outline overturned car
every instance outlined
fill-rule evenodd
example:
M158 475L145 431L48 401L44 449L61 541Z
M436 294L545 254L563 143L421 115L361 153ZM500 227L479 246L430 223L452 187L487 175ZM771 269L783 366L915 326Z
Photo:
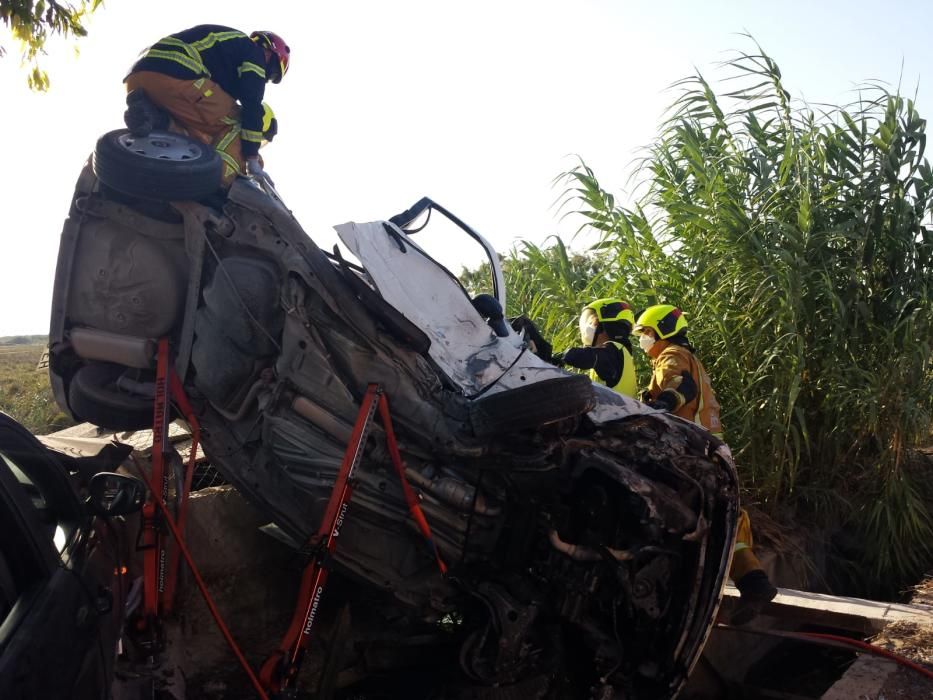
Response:
M297 546L306 542L321 522L366 386L379 383L388 397L407 477L414 489L449 573L443 576L413 523L383 440L371 440L356 474L355 495L333 563L354 614L339 663L357 670L339 677L351 684L396 668L425 672L424 697L668 698L676 696L701 651L717 609L731 553L737 513L737 482L727 447L699 427L653 410L553 366L532 352L524 336L500 321L507 299L497 257L488 244L457 217L428 199L388 220L335 227L355 261L319 249L275 194L247 179L237 180L223 199L210 194L197 172L185 191L186 167L200 167L200 148L172 134L153 146L115 131L79 178L61 242L50 330L50 372L57 401L77 418L120 430L151 425L155 340L169 337L176 369L198 414L205 449L215 467ZM446 216L487 249L493 273L487 298L476 300L416 243L432 213ZM378 638L407 653L382 655L378 669L353 651ZM160 191L161 182L171 182L173 202ZM188 157L151 155L162 148Z

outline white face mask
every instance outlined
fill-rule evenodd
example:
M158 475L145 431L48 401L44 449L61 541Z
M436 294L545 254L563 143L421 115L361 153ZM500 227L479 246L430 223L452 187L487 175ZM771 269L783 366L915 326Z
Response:
M592 346L597 333L598 321L596 314L592 309L585 308L581 314L579 321L579 325L581 340L584 346L588 347Z
M655 343L656 342L654 338L647 334L641 334L639 337L639 347L646 353L650 350Z

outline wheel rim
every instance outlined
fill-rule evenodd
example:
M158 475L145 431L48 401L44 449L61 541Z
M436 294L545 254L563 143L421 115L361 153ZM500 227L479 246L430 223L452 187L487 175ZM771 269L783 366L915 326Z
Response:
M183 162L197 159L203 154L200 146L181 136L165 132L154 132L144 137L139 137L129 133L120 135L117 140L124 149L134 154L145 158Z

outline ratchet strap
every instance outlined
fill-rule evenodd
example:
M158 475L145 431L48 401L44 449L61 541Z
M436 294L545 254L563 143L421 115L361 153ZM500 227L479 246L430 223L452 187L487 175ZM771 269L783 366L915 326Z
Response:
M336 550L341 529L345 523L353 493L355 472L360 462L377 409L384 428L389 454L399 478L411 516L419 530L429 544L441 575L446 574L447 568L434 541L417 496L408 483L391 420L387 397L379 385L370 383L367 388L321 523L317 531L309 540L308 547L313 555L303 574L293 618L279 646L262 666L259 676L264 688L273 693L282 692L295 683L303 656L309 644L329 574L329 563Z

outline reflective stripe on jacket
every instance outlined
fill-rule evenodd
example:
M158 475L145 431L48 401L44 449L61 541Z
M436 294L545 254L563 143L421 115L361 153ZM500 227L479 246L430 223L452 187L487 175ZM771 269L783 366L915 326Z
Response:
M201 25L163 38L149 48L133 66L130 73L150 71L181 79L209 78L241 104L240 123L243 155L247 157L257 155L262 138L263 99L266 80L263 50L244 33L222 25Z

